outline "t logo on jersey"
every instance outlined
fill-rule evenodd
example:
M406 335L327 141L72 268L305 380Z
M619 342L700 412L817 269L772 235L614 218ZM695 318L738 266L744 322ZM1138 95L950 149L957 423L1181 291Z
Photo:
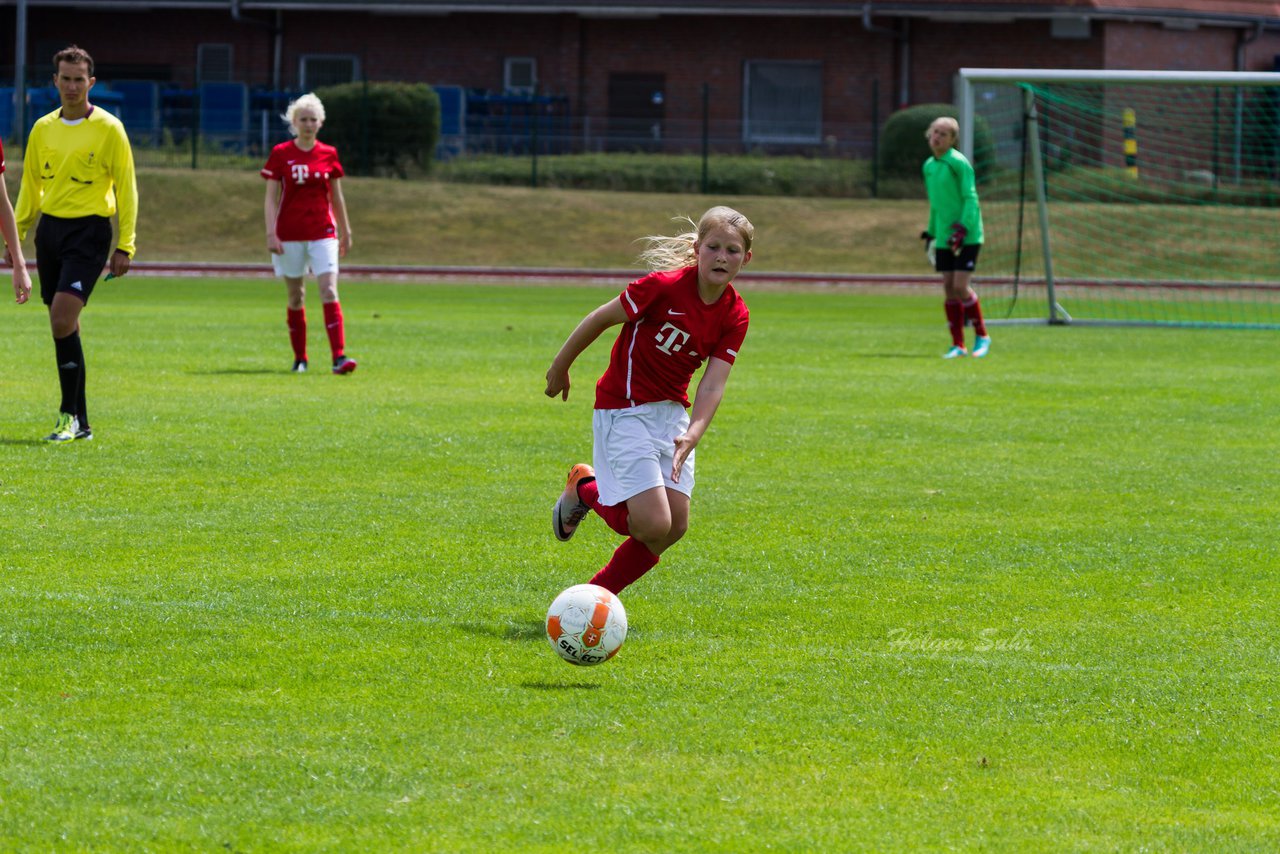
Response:
M290 167L296 183L301 184L305 183L309 173L309 169L307 164L295 164Z
M654 339L659 342L658 349L668 355L681 351L685 342L690 338L690 334L668 322L664 324Z

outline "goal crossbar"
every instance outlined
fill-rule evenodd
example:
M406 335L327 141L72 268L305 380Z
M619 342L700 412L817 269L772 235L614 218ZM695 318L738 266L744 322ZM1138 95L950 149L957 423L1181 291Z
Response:
M1280 85L1280 75L1275 72L1224 72L1202 71L1149 70L1047 69L973 68L964 66L957 74L958 90L957 104L960 112L961 133L960 146L963 152L973 152L974 83L1147 83L1199 85L1266 86L1272 87Z
M1006 320L1032 321L1036 303L1047 308L1037 316L1048 323L1140 323L1280 328L1280 256L1273 248L1280 233L1280 73L1142 70L962 68L956 78L956 103L961 132L958 148L975 161L987 230L983 281L1008 294Z

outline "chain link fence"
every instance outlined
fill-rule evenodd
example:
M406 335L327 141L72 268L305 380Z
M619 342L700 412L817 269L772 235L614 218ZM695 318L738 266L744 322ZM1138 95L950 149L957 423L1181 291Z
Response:
M477 180L467 161L513 158L518 161L497 172L527 172L531 186L552 178L555 159L587 155L630 155L630 169L651 162L656 181L678 161L684 170L692 157L702 189L710 187L715 167L730 158L797 160L826 164L846 174L837 184L848 184L851 169L863 174L857 195L876 195L874 158L881 119L874 107L871 121L845 124L823 123L819 131L709 118L704 87L701 118L668 118L664 115L613 115L576 113L568 97L553 95L507 95L443 86L434 88L441 103L440 135L431 172L443 180ZM300 91L278 90L242 82L207 82L192 86L152 80L99 80L91 96L94 103L120 117L129 133L138 167L259 170L273 146L291 137L281 114ZM27 85L22 105L15 105L14 86L0 86L0 126L14 162L32 122L58 106L57 89L47 85ZM351 175L373 174L369 152L359 145L342 150L343 163ZM0 79L13 79L11 69L0 69ZM760 167L761 178L768 179L768 167Z

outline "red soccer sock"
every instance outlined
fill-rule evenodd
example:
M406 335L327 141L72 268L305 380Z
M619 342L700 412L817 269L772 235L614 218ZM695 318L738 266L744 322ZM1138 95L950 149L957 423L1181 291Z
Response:
M579 498L583 501L614 531L624 536L629 536L629 509L625 502L617 505L604 505L600 503L598 485L593 479L580 485L578 489Z
M974 327L976 335L983 337L987 337L987 333L980 306L979 300L975 293L971 301L964 302L962 306L965 318Z
M325 324L331 348L331 355L335 359L345 354L344 319L339 301L328 303L323 303L322 307L324 312Z
M287 325L292 347L296 360L307 361L307 356L306 344L307 332L305 313L305 308L294 309L287 308Z
M945 300L944 307L954 346L963 348L965 344L964 331L964 307L959 300Z
M655 555L641 542L629 536L615 551L609 562L589 582L604 587L617 595L625 588L642 576L659 562L659 556Z

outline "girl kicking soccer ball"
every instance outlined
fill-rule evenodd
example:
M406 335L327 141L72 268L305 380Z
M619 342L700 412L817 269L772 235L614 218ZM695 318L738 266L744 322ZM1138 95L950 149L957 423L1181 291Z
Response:
M653 272L629 284L620 295L590 312L565 341L547 373L546 396L569 398L571 364L606 328L622 324L608 367L597 384L593 422L593 466L581 463L571 467L566 487L553 508L553 531L559 540L568 541L589 512L594 510L613 530L626 538L609 561L590 581L617 594L657 564L662 553L686 533L694 481L694 449L704 435L722 399L728 377L747 331L750 313L731 282L752 256L754 227L744 215L728 207L712 207L696 223L686 220L696 230L673 237L648 237L641 258ZM699 382L691 416L688 386L695 372L704 362L708 364Z

